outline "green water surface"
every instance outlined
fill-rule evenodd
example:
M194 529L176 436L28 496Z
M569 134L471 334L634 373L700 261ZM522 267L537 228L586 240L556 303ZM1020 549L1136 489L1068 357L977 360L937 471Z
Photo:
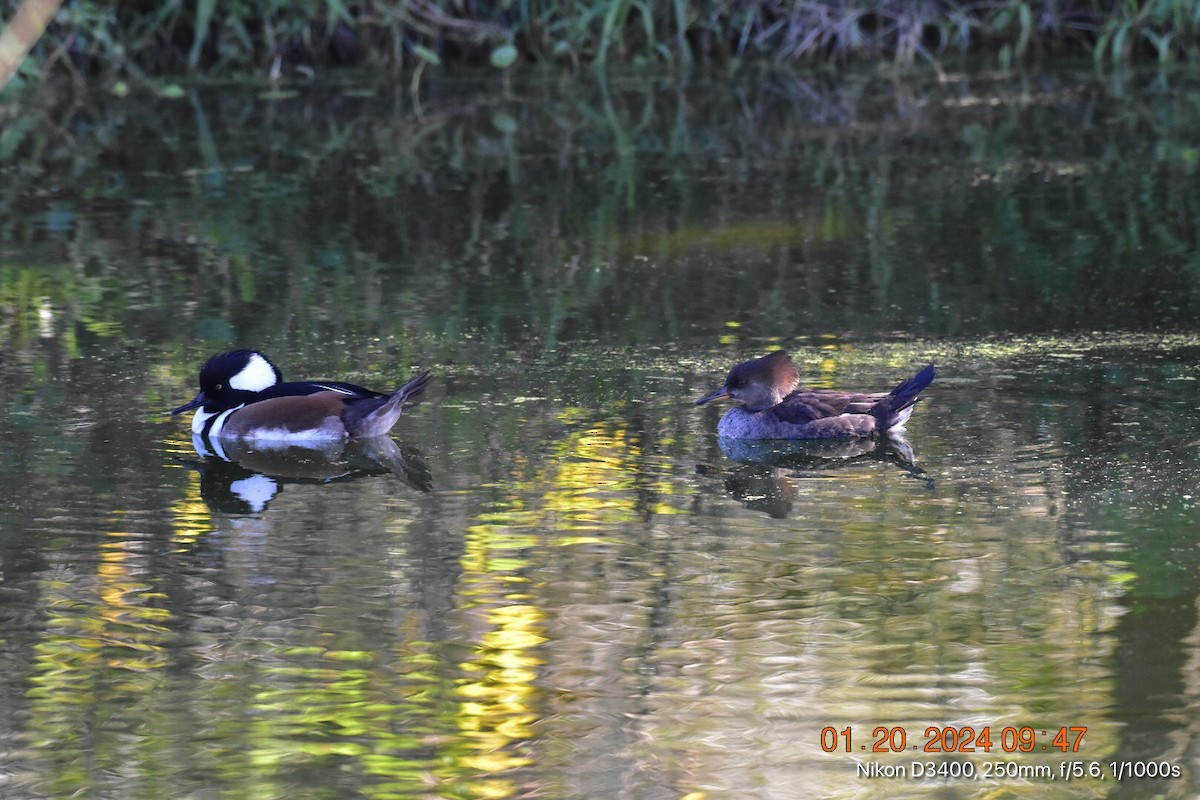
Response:
M1025 74L761 75L736 79L446 81L425 85L419 108L403 87L323 79L283 96L241 86L196 87L177 100L68 89L2 113L0 180L0 796L18 798L873 798L1185 798L1197 796L1200 551L1200 75L1108 76L1061 67ZM187 420L164 413L193 397L202 360L233 345L263 348L290 378L339 378L386 390L432 368L429 395L393 431L411 473L402 480L359 451L208 458L194 450ZM874 440L742 451L716 439L720 407L694 405L738 361L787 346L811 385L884 390L932 360L941 373L907 427L912 457Z

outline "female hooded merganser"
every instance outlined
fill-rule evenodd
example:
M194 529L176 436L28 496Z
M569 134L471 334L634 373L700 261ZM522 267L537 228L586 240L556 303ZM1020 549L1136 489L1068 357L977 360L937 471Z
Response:
M295 442L381 436L393 427L401 415L405 404L414 402L426 387L431 375L428 370L389 395L349 383L323 380L284 383L279 369L260 351L240 349L215 355L204 364L199 375L200 391L193 400L171 411L175 415L198 407L192 423L193 434L203 438Z
M863 436L902 431L920 394L936 377L935 367L931 364L887 393L868 394L804 388L798 385L799 373L789 354L784 351L776 351L766 356L739 364L730 371L723 386L711 394L696 401L697 405L723 398L739 399L744 405L729 410L718 423L718 435L734 439L822 439Z

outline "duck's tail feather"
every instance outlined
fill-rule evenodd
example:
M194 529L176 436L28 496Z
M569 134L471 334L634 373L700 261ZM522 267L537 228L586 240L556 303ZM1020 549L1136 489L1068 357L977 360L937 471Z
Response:
M396 423L407 405L411 407L416 404L431 378L431 371L426 371L410 381L388 397L379 405L356 419L351 420L348 415L345 421L350 435L356 437L384 436Z
M919 394L932 383L936 376L935 366L931 364L912 377L900 383L885 397L878 402L872 410L879 430L883 432L902 429L912 413L914 406L920 399Z

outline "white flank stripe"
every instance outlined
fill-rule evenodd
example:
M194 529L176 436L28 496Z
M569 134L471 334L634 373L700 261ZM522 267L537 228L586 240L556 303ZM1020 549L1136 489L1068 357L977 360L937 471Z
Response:
M263 428L249 432L240 438L246 441L251 441L268 446L273 443L283 446L308 442L314 442L340 440L346 438L341 430L332 430L325 428L315 428L299 431L292 431L281 427L279 428Z
M313 385L317 386L323 389L347 395L352 395L356 394L354 391L343 388L322 383L318 383L314 382Z

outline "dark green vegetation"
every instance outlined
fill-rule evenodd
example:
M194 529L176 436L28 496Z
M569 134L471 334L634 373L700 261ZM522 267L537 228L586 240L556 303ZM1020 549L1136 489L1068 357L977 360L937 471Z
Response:
M605 63L613 61L680 67L697 61L735 64L751 58L779 62L863 58L909 63L970 51L995 51L1003 63L1052 49L1092 52L1099 63L1196 58L1199 43L1198 0L987 0L978 3L961 0L605 0L547 0L350 2L339 0L295 0L288 2L181 0L112 3L95 0L68 0L35 53L40 70L63 69L78 73L113 70L130 75L194 70L216 73L340 64L366 64L394 69L447 62L490 63L503 69L517 62ZM8 19L20 0L6 0Z

